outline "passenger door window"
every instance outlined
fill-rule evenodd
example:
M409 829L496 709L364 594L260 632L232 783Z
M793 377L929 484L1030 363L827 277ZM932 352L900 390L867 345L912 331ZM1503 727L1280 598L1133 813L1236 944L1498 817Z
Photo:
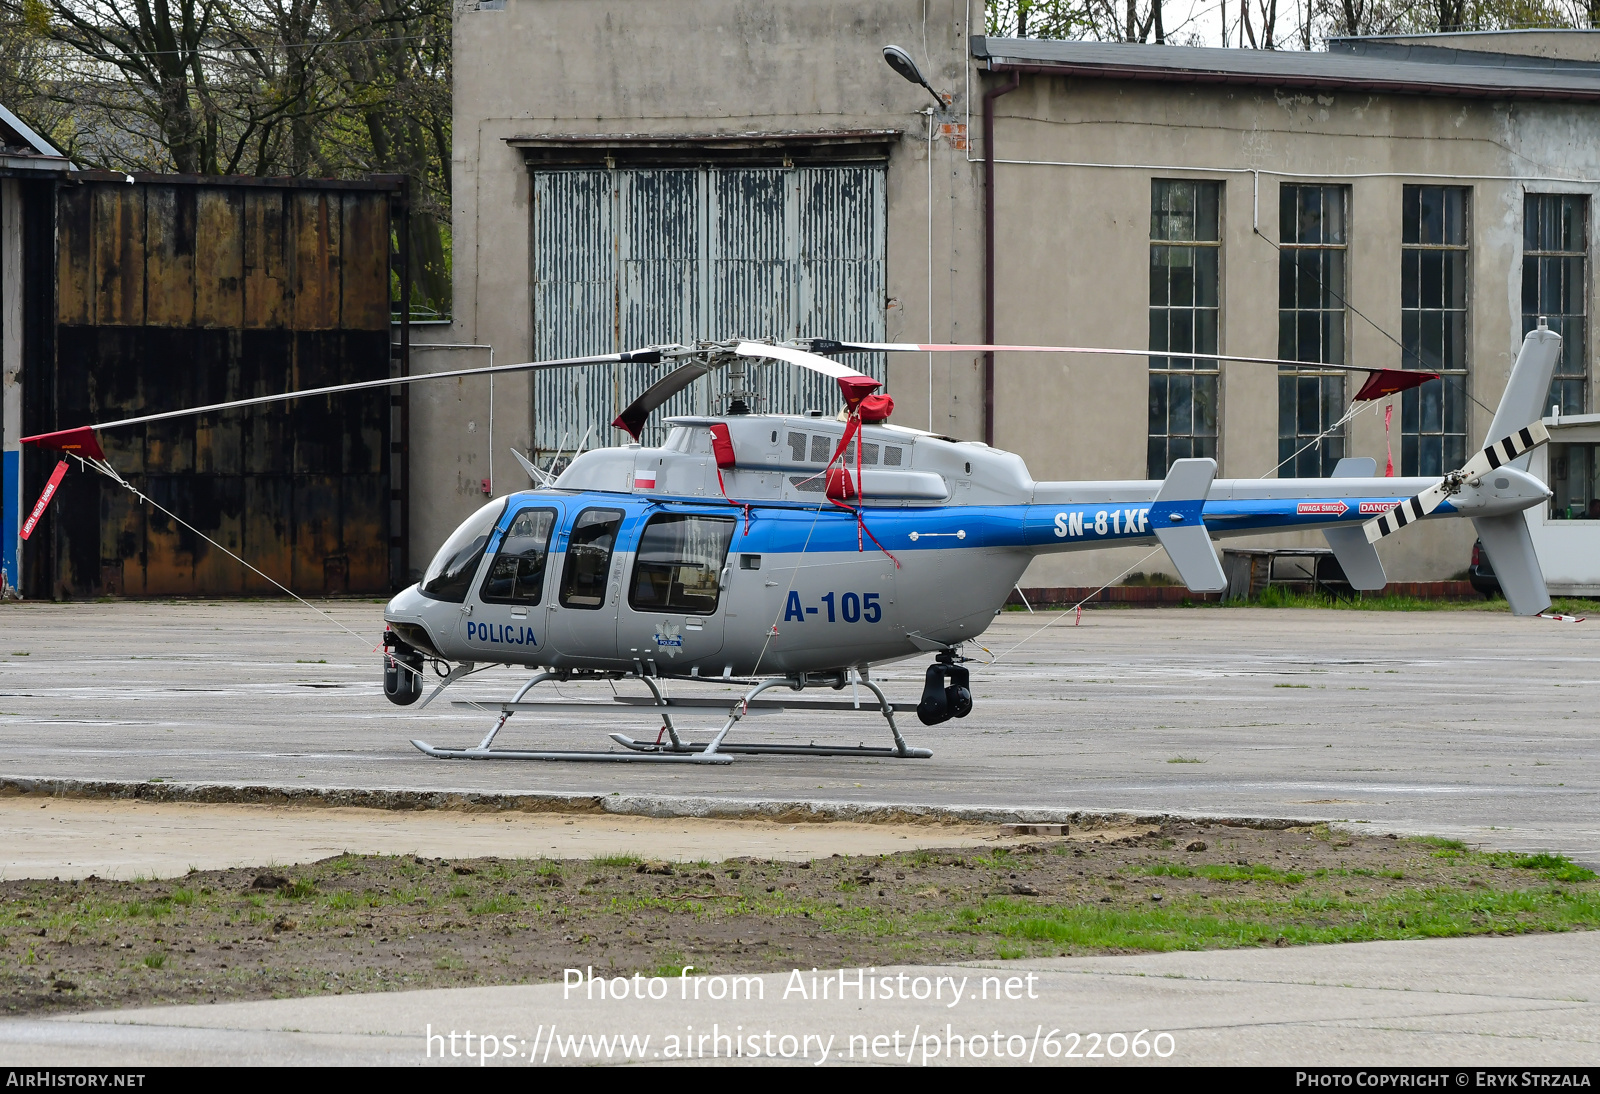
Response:
M554 509L526 509L516 514L500 545L481 590L481 599L486 602L512 603L531 606L540 604L545 577L549 543L556 516Z
M720 577L734 529L734 518L677 514L664 514L653 517L643 532L637 551L629 604L635 610L709 615L717 610L720 593Z
M620 509L587 509L578 515L568 538L559 602L562 607L592 610L601 608L605 601L610 561L624 514Z

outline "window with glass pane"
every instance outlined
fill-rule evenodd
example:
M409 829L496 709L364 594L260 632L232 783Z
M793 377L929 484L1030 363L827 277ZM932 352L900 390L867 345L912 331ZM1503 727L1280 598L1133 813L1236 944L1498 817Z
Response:
M624 517L623 511L604 509L588 509L580 513L573 525L567 541L565 566L561 584L559 602L563 608L600 609L605 601L609 566L617 535Z
M1536 328L1540 316L1547 317L1549 328L1562 335L1563 345L1546 406L1559 405L1563 414L1584 413L1587 374L1586 279L1588 200L1587 195L1527 194L1525 200L1522 318L1524 335Z
M1346 450L1343 429L1322 437L1345 413L1345 374L1320 367L1345 365L1347 228L1348 189L1340 186L1280 185L1279 322L1279 358L1305 363L1305 368L1279 367L1279 477L1312 477L1328 475Z
M635 610L711 614L717 609L720 590L720 576L734 529L734 518L688 515L660 515L653 517L643 533L636 556L630 604Z
M545 576L549 542L556 515L552 509L528 509L517 513L502 540L481 591L483 601L536 605L540 603Z
M1220 233L1220 182L1152 179L1150 271L1149 349L1164 353L1150 356L1147 465L1150 478L1164 478L1172 461L1187 457L1216 457L1218 369L1215 359L1184 357L1183 353L1218 353Z
M1403 475L1440 475L1460 467L1466 458L1468 365L1467 340L1469 204L1467 187L1413 186L1403 187L1401 271L1402 367L1442 373L1442 378L1401 393L1401 467Z
M1600 520L1600 444L1551 444L1549 452L1550 486L1552 490L1550 517L1556 520Z

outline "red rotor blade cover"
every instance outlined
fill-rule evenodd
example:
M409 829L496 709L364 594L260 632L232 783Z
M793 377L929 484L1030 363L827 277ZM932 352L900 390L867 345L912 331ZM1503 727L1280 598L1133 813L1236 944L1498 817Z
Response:
M714 423L710 428L714 456L719 470L732 469L737 465L729 427L723 423Z
M1374 400L1415 387L1438 378L1440 374L1413 370L1382 369L1371 374L1352 400L1356 402Z
M85 426L67 430L21 438L21 444L32 444L44 448L76 453L89 458L104 459L104 454L98 442L92 427Z
M865 375L839 376L837 382L846 405L853 411L875 389L881 386L881 382Z
M834 467L827 470L825 480L826 497L836 502L850 502L859 500L860 494L853 474L848 468Z
M875 394L864 397L860 404L860 417L864 423L876 423L887 421L892 413L894 404L891 396L887 394Z

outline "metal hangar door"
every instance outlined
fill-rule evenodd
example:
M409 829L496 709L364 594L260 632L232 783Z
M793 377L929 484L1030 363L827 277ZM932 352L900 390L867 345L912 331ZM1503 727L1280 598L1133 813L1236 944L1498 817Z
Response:
M882 341L885 321L885 149L867 147L851 162L788 164L731 163L532 166L533 351L535 360L702 339L824 337ZM620 409L662 373L650 366L620 365L607 369L563 369L534 374L534 442L540 453L571 452L586 435L589 448L626 439L610 424ZM762 366L750 385L763 397L757 410L792 413L815 409L832 416L839 400L829 381ZM666 415L714 411L726 377L715 377L680 394L652 419L643 443L659 444ZM851 365L886 381L883 355L857 355Z

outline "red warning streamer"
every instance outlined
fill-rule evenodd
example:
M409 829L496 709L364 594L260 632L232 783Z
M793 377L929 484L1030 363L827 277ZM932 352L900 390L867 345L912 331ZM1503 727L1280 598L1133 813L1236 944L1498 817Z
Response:
M69 468L67 461L63 460L58 463L29 516L21 528L19 539L24 541L28 539L48 506Z

